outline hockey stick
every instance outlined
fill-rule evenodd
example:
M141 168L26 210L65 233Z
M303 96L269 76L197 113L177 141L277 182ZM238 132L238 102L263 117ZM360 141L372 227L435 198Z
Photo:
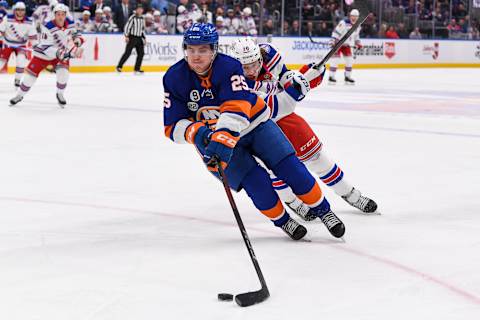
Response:
M354 32L358 29L360 25L364 23L370 15L371 14L367 14L362 20L358 19L354 25L349 29L345 35L341 37L338 41L333 47L323 58L319 63L315 63L315 64L312 68L316 69L320 69L340 48ZM312 42L314 40L312 39L309 34L309 36ZM313 43L317 43L319 42L315 42Z
M217 168L233 212L244 241L255 269L261 285L261 289L259 290L238 294L234 297L236 302L240 307L245 307L260 303L267 299L270 295L269 291L267 286L251 243L237 207L231 191L224 171L219 160L215 160L215 164Z

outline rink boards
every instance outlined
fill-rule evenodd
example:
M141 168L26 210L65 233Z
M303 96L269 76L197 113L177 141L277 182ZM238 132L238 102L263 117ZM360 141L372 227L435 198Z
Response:
M362 39L363 47L359 50L354 50L354 68L396 68L461 67L480 67L480 41L439 40L377 39ZM123 34L85 34L84 54L81 58L71 60L71 71L76 72L112 72L124 50L125 44ZM282 53L286 63L291 69L296 69L304 64L320 60L328 51L330 47L328 38L315 38L313 43L309 38L301 37L270 37L260 39L260 41L268 41L274 44ZM174 35L148 35L143 66L146 71L164 71L171 65L183 57L182 42L182 37ZM223 36L220 41L220 51L228 54L230 50L230 45L237 37ZM126 64L125 71L132 70L135 58L135 50ZM14 58L9 61L9 70L13 72Z

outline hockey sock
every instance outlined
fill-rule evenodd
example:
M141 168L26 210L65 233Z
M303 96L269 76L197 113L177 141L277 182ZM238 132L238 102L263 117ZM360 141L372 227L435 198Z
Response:
M56 70L57 84L57 93L62 94L63 94L67 85L68 80L69 76L69 72L68 69L62 66L57 66Z
M338 61L338 57L333 56L330 62L329 77L335 79L337 69Z
M34 84L37 79L37 77L27 72L28 73L24 73L24 75L18 91L17 92L20 96L24 96L30 89Z
M25 55L21 53L16 55L17 62L15 76L15 82L20 81L23 75L25 68L28 63L28 61ZM1 70L1 66L0 68Z
M242 182L242 186L252 200L256 208L260 211L273 222L275 226L280 227L289 220L289 215L285 210L278 196L272 186L268 173L261 166L256 166L245 177Z
M24 68L16 67L15 78L15 80L16 82L21 80L22 76L23 76Z
M291 155L284 159L272 169L275 174L283 179L292 189L299 199L309 206L317 213L319 212L323 214L329 211L330 207L328 202L325 198L318 184L313 177L308 171L304 164L301 163L295 155Z
M305 163L307 167L318 175L322 181L324 183L331 188L340 196L344 196L348 194L352 191L353 187L349 182L344 179L344 174L340 167L339 167L328 158L323 150L320 152L318 157L314 157L315 160L311 160Z
M0 70L3 69L4 65L5 67L6 61L7 60L1 59L0 59Z
M351 77L352 70L353 64L353 60L351 56L349 57L345 57L346 62L345 69L345 76L349 78Z
M275 190L282 201L288 203L295 201L296 197L291 188L282 180L276 177L271 175L270 177L274 190Z

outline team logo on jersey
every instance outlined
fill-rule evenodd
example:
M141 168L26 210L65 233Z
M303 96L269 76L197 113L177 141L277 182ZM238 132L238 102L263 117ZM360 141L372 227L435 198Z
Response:
M196 114L196 121L201 121L208 125L210 127L214 126L218 120L221 114L220 111L220 107L216 106L205 106L198 109L198 110Z
M393 42L385 42L385 49L384 47L385 52L385 56L390 59L392 59L395 55L395 43Z
M423 50L423 54L426 55L431 55L434 60L435 60L438 58L439 54L439 43L437 42L435 42L433 46L425 45L424 44Z
M202 97L206 97L212 99L214 99L214 97L213 93L211 89L204 89L202 93Z
M198 110L199 108L199 107L198 103L194 102L188 102L187 105L189 110L193 111L194 112Z
M201 96L198 90L192 90L190 93L190 100L195 101L193 102L198 102L201 98Z

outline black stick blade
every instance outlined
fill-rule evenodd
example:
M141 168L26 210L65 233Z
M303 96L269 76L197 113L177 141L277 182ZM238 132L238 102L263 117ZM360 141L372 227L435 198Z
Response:
M235 296L235 300L238 305L242 307L246 307L263 302L264 301L270 296L268 289L264 288L261 289L257 291L256 291L239 294Z

